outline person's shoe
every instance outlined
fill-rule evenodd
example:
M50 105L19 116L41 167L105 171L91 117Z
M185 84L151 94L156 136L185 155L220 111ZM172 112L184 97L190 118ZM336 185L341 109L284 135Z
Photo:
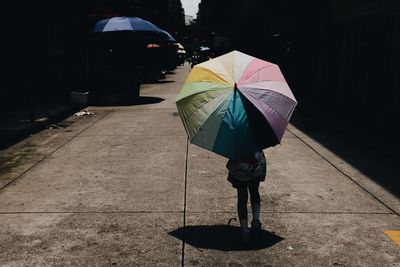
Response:
M261 230L261 226L262 226L261 222L258 220L253 220L251 223L251 228L255 230Z

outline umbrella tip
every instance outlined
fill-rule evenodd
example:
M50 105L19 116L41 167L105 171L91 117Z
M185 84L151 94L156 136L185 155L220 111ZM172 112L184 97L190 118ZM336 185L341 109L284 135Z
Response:
M237 88L237 83L235 81L234 86L235 91Z

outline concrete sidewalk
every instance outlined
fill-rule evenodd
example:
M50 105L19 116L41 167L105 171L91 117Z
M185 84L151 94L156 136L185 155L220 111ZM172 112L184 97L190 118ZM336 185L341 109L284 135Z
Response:
M400 246L386 234L386 230L400 230L400 211L399 188L393 188L399 176L399 166L380 155L375 154L359 144L327 130L307 127L307 119L297 115L294 119L296 126L290 125L281 145L266 150L268 165L267 180L261 186L263 232L251 246L245 247L238 242L238 223L236 219L236 192L226 180L226 159L193 145L188 145L186 135L175 107L174 100L190 70L188 66L180 67L162 83L141 85L141 104L131 106L87 107L94 114L80 117L70 117L63 121L65 128L46 129L0 152L0 158L3 166L0 173L0 265L11 266L201 266L400 266Z

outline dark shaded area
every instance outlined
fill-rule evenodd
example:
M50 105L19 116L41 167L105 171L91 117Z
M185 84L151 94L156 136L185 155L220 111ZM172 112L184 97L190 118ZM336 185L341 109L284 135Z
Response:
M134 103L137 105L154 104L159 103L165 100L164 98L154 97L142 96Z
M138 98L140 94L140 83L145 82L154 82L165 78L165 74L168 70L172 70L178 65L178 46L175 39L168 41L161 29L155 27L146 31L142 30L111 31L90 33L90 44L88 48L88 68L87 87L91 94L97 96L101 96L111 92L120 92L124 91L130 94L130 98ZM128 17L123 20L114 20L114 23L124 21L128 20ZM105 27L102 23L99 29Z
M241 94L239 90L238 90L241 99L244 105L249 121L251 129L256 141L256 144L261 148L266 148L274 146L280 143L270 125L266 119L260 111L245 97Z
M295 126L300 129L306 134L310 136L323 146L333 152L344 161L358 169L362 173L371 178L380 185L393 194L400 197L400 165L398 161L389 154L382 153L382 149L378 149L374 146L379 144L371 144L370 142L361 140L359 136L355 136L348 133L346 129L340 129L322 120L313 120L306 117L300 112L295 112L292 118L291 123ZM377 143L385 141L377 139ZM369 132L365 132L366 137Z
M109 105L116 106L131 106L138 105L155 104L159 103L165 100L164 98L155 97L143 96L136 98L129 99L119 96L113 96L111 97L109 96L104 99L104 101L99 100L95 102L93 102L93 106L111 106Z
M36 133L44 129L50 125L64 120L70 116L74 113L82 109L83 106L75 105L53 113L51 109L46 112L40 111L41 116L45 116L47 119L44 121L40 121L30 122L27 115L25 119L21 114L11 114L3 113L0 117L0 121L5 123L0 128L0 149L4 149L26 138L31 135ZM11 123L11 127L8 127L7 123ZM11 119L5 119L8 115ZM18 121L18 123L13 122L12 120Z
M93 96L102 96L109 93L129 92L131 98L137 98L140 93L140 85L144 70L145 55L146 49L146 45L152 38L152 33L142 34L133 34L130 32L109 32L105 33L99 33L93 34L89 47L88 60L88 67L87 88Z
M400 78L398 74L400 70L400 1L383 1L334 0L320 1L316 0L304 1L287 0L283 1L255 0L241 1L220 0L222 1L201 0L196 27L198 34L197 45L205 43L219 55L234 49L271 62L278 64L298 102L298 106L291 121L299 128L353 166L393 193L398 196L400 188L400 138L400 130L396 126L400 113ZM299 112L312 120L305 123L298 121Z
M162 84L169 83L173 83L176 81L170 80L156 80L158 81L150 82L151 81L142 82L142 84Z
M229 225L199 225L197 226L188 226L180 228L169 233L171 235L183 241L188 244L197 248L210 249L225 251L259 250L270 247L283 240L283 238L270 232L263 230L252 232L250 244L245 244L241 242L240 237L241 230L240 227L236 227Z
M4 20L10 22L4 30L1 43L4 74L2 90L0 90L0 112L11 109L16 109L30 105L35 106L46 104L64 104L70 102L70 91L83 92L94 90L102 91L108 82L115 84L120 88L132 84L137 84L137 77L143 75L143 68L137 67L139 55L144 55L143 50L134 56L127 53L127 59L120 64L114 64L117 58L122 58L118 54L124 44L121 39L116 40L121 46L115 47L113 57L106 53L99 57L100 47L96 52L93 46L92 32L93 27L98 20L117 16L136 16L150 21L171 33L178 40L184 26L184 17L182 5L180 0L141 0L135 1L121 0L64 1L55 2L43 1L7 2L5 6ZM102 68L108 64L114 66L117 71L111 72ZM164 50L171 50L169 56L177 49L174 45L168 45ZM169 67L173 66L174 62L168 62ZM128 64L129 59L133 64ZM98 63L102 65L93 66ZM131 51L135 50L133 46Z

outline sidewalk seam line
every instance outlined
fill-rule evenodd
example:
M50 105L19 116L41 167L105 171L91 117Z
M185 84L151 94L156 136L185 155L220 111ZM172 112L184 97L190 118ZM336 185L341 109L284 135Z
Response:
M121 211L117 212L109 211L25 211L17 212L19 211L14 212L10 211L12 212L0 212L0 215L8 215L29 214L140 214L138 213L147 214L155 214L164 213L162 214L171 213L176 213L178 214L183 212L181 211Z
M45 161L45 159L46 159L60 149L70 142L76 137L86 130L90 127L92 126L109 114L115 110L111 110L111 111L107 113L102 116L97 120L80 131L58 147L48 154L46 155L40 160L24 171L15 178L10 181L0 188L0 192L4 189L18 180L22 177L28 172L33 169L41 163Z
M336 211L330 212L317 212L297 211L260 211L260 213L265 214L325 214L329 215L336 214L341 215L339 214L352 215L397 215L391 212L334 212ZM200 214L211 214L224 213L226 214L235 213L234 211L193 211L187 213Z
M331 165L334 168L339 172L350 180L360 188L364 190L365 192L371 196L385 207L398 216L400 216L400 214L390 207L380 199L377 197L372 193L361 185L361 184L356 181L349 175L340 169L333 163L325 157L320 153L313 147L306 142L292 131L288 129L287 129L289 132L295 136L302 142L318 155Z
M129 137L133 136L138 137L155 137L153 138L160 137L174 137L178 136L181 137L185 136L186 138L186 134L182 133L177 133L179 134L173 134L163 135L161 134L157 135L153 135L135 134L124 134L126 135L121 134L117 135L118 134L112 134L98 135L92 134L94 135L84 135L80 136L80 138L87 137Z
M87 215L94 214L156 214L154 213L161 214L159 213L166 214L170 214L174 213L179 214L184 212L182 211L120 211L116 212L110 211L19 211L1 212L0 210L0 215L18 215L41 214L89 214ZM363 212L302 212L278 211L262 212L261 210L260 214L310 214L333 215L397 215L391 212L369 212L371 213ZM232 211L217 211L213 212L201 211L195 211L191 212L186 213L199 214L232 214L236 212Z

